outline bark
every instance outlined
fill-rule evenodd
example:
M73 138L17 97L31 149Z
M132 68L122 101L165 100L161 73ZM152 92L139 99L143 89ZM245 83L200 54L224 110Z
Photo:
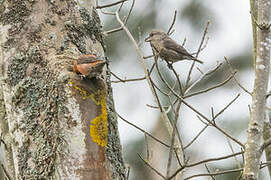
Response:
M264 119L265 110L266 104L266 98L267 88L269 77L270 51L271 47L270 32L270 28L264 24L271 22L271 15L270 11L271 7L271 0L258 0L258 16L257 23L259 26L257 29L257 49L255 71L254 89L252 97L251 115L248 130L248 137L247 142L245 146L245 159L243 179L258 179L259 169L259 164L262 153L263 135Z
M256 61L257 47L257 27L255 21L253 21L254 18L257 19L257 11L258 13L257 8L258 10L257 5L258 5L257 0L250 0L250 8L251 18L252 26L253 42L253 59L254 65L256 65Z
M271 137L271 127L270 122L265 122L264 125L264 133L263 131L264 135L263 133L264 142L270 141ZM265 148L266 161L269 162L271 161L271 147L269 144L269 146ZM269 177L271 177L271 165L268 165Z
M76 74L72 72L73 60L82 54L97 54L97 56L104 56L104 48L103 37L99 17L95 9L95 0L89 0L90 7L82 6L73 0L2 0L0 5L1 53L1 65L0 108L0 127L2 140L6 143L1 145L1 162L6 175L14 179L99 179L125 179L125 169L122 157L117 125L117 118L115 114L111 88L109 79L110 75L108 67L105 67L100 77L90 79L86 78L81 78Z

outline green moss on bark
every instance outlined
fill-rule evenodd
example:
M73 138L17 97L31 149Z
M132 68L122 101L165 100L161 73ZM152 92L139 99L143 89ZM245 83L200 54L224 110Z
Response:
M108 93L107 102L108 122L108 132L106 152L107 157L115 171L113 171L112 179L116 179L121 178L119 179L125 180L125 173L126 171L122 156L122 147L120 143L118 129L117 115L116 114L113 100L113 96L110 79L110 71L108 68L107 75L107 79Z
M57 75L51 73L47 66L47 62L42 57L39 48L36 46L32 46L28 51L15 54L15 56L11 58L8 68L8 78L7 80L11 86L15 87L14 95L12 98L13 107L15 112L19 109L23 116L19 125L20 131L25 132L24 143L19 148L18 154L20 173L21 179L48 179L53 178L55 171L55 160L63 154L64 142L59 125L59 119L64 116L68 112L63 103L67 102L63 82L60 82L56 79ZM31 144L31 148L27 148L27 144Z
M39 64L44 66L45 65L42 61L41 55L39 51L39 48L35 46L33 46L26 52L21 51L17 53L12 57L11 56L10 62L8 66L7 73L8 77L8 81L11 86L14 86L24 79L26 75L26 71L30 63Z
M104 38L102 32L102 26L101 26L99 17L97 14L96 10L93 10L92 15L92 17L85 8L83 8L79 9L79 10L82 21L82 23L77 23L77 19L76 18L72 19L69 21L65 22L65 26L68 31L67 35L72 43L75 44L80 51L81 53L85 54L92 53L87 51L86 46L86 41L89 37L93 42L99 41L102 45L105 50L105 47L103 41Z
M62 104L66 102L65 98L66 96L64 93L63 84L58 82L54 79L54 75L50 74L46 67L42 68L40 67L32 69L32 75L23 80L19 85L19 92L14 93L17 95L13 98L14 103L16 103L16 110L18 108L23 111L23 118L21 124L19 125L21 130L26 133L27 140L33 148L26 148L25 142L19 149L19 165L22 179L47 179L54 176L56 158L62 155L64 146L64 142L59 125L59 120L60 116L64 117L64 114L67 114L67 111Z
M18 1L12 0L7 0L8 3L10 3L9 8L10 9L4 9L6 8L1 9L0 16L0 23L1 21L4 25L9 24L19 24L23 25L26 23L24 23L27 17L30 15L30 11L27 6L27 1L23 0L16 0Z

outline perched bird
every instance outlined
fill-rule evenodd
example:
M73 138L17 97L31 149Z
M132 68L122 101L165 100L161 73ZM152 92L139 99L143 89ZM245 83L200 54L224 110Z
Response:
M194 57L189 53L187 51L184 47L180 45L172 39L164 32L160 30L152 30L148 37L145 40L145 42L150 42L150 44L153 49L160 57L168 62L172 62L173 63L179 61L185 60L185 59L189 60L193 60L200 63L204 63Z

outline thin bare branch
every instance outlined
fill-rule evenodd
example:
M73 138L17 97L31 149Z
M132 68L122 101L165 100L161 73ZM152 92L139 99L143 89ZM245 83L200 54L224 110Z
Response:
M154 55L148 55L150 56L145 56L142 58L147 59L154 57Z
M218 130L226 136L228 137L241 146L244 147L244 145L239 141L238 140L227 133L222 129L216 125L213 121L210 120L200 112L192 106L185 101L184 98L179 95L170 87L169 87L173 94L180 99L181 99L184 104L197 114L208 122ZM225 109L224 107L223 111L219 111L221 112L217 114L217 116L222 113ZM238 94L236 98L240 96L240 94ZM227 105L226 108L228 107Z
M127 168L127 172L126 179L129 180L130 172L131 167L129 165Z
M153 167L147 162L138 154L139 157L145 164L146 165L150 168L157 174L164 179L165 179L167 178L163 175L161 174L163 173L161 173Z
M135 4L135 0L133 0L132 4L126 17L125 16L123 22L125 26L127 23L131 13L133 9ZM117 32L123 30L122 26L120 27L115 29L109 30L103 33L108 34L109 34ZM116 13L112 14L115 15L115 14Z
M214 176L212 175L211 174L211 173L206 163L205 165L204 165L207 171L210 175L210 177L213 179L211 180L215 180Z
M101 8L101 12L106 15L114 15L116 13L113 12L109 12L105 11L102 9ZM106 34L106 33L105 32L105 34Z
M215 119L221 114L232 104L240 97L240 94L239 94L230 102L221 110L214 116L213 121Z
M267 140L263 143L263 144L261 148L261 152L262 151L266 148L271 145L271 138Z
M230 143L230 139L227 137L226 136L227 142L230 148L232 153L234 154L235 153L231 142ZM241 169L241 164L238 160L236 156L234 156L234 159L239 169L240 167Z
M13 179L9 174L7 170L1 162L1 166L7 179L8 180L13 180Z
M187 93L200 82L201 82L201 79L202 81L205 77L210 75L217 71L222 65L224 63L220 63L218 64L212 69L203 74L192 84L187 88L186 88L184 93L186 94Z
M144 134L146 147L146 151L147 161L150 162L150 156L149 149L149 145L147 135L145 132Z
M212 158L204 160L194 163L190 164L186 164L185 166L181 167L175 171L176 172L172 174L168 179L169 180L173 178L180 172L185 168L190 167L192 167L202 164L209 162L222 160L227 159L233 157L237 155L240 155L244 153L245 152L237 152L239 153L231 154L229 155L216 158Z
M141 81L146 79L146 77L139 78L129 79L122 79L115 74L116 73L110 72L115 78L119 80L120 81L115 81L113 80L110 82L114 83L118 83L122 82L123 83L135 81Z
M171 144L169 152L168 162L167 167L167 172L166 177L168 178L170 173L170 169L171 165L172 157L173 148L175 143L174 144L175 139L175 135L177 130L177 126L176 126L179 116L179 112L181 104L181 101L179 101L179 102L176 109L175 114L175 119L173 123L173 130L171 138ZM181 138L179 138L179 139L181 143Z
M171 31L176 21L177 11L176 9L174 12L173 20L171 24L169 30L168 28L167 34L170 35L171 33Z
M240 169L236 169L223 171L212 173L199 174L187 177L188 178L184 178L184 180L186 180L198 177L207 176L214 176L226 174L232 173L239 172L243 171L243 168L238 168Z
M184 38L182 45L183 46L184 46L187 40L187 38Z
M163 121L165 124L169 132L172 132L172 127L170 126L170 122L166 113L163 107L161 106L160 101L155 90L151 79L149 75L150 74L146 66L145 62L144 57L135 40L130 32L123 22L121 20L117 11L115 14L117 20L120 24L123 29L126 33L134 46L137 53L140 58L139 59L144 71L145 76L150 89L151 89L152 94L155 99L155 100L158 105L160 109ZM178 154L180 155L179 151Z
M204 126L204 128L202 128L202 129L190 142L185 146L184 147L185 150L187 148L194 143L198 138L205 130L206 129L208 128L206 127L210 126L208 124Z
M203 51L207 46L208 45L209 37L207 35L205 42L200 51ZM193 53L190 54L193 55L197 54L197 52L193 52Z
M104 5L100 5L102 6L98 5L97 4L96 9L101 9L109 7L115 6L128 0L121 0L113 3L112 3Z
M134 127L139 130L153 139L166 147L170 148L169 147L171 146L163 142L157 138L152 135L141 128L130 122L125 119L117 113L118 117L125 122L130 125Z
M214 89L215 89L224 85L228 82L233 78L237 71L234 71L236 72L232 72L234 73L232 74L224 81L214 86L208 88L204 90L199 91L188 95L184 96L184 98L192 97L196 95L202 94Z
M207 159L194 163L186 165L186 167L192 167L202 164L209 162L217 161L226 159L234 157L238 155L240 155L244 153L243 150L242 152L234 153L229 155L216 158L211 158Z
M178 83L179 87L180 95L183 96L183 90L180 78L173 66L172 66L171 70L174 74Z
M210 21L208 21L205 28L200 44L197 52L195 58L199 58L198 57L199 54L204 41L208 30L208 27L210 23ZM185 89L187 88L191 77L192 71L194 67L195 63L195 61L193 61L188 73L188 74L185 85Z
M149 77L149 79L150 85L153 90L153 95L155 98L157 102L158 106L160 110L160 112L164 112L163 107L158 96L157 92L155 88L155 85L151 77Z
M250 95L251 95L253 94L249 91L243 86L242 86L236 78L234 75L234 79L238 86L244 91ZM231 73L235 72L237 71L233 69L230 63L226 57L224 57L224 58L227 63L229 67L231 72L233 72Z

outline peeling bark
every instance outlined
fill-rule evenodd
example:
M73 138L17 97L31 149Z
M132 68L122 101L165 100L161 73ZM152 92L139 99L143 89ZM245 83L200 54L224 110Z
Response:
M117 119L115 114L110 81L110 74L106 66L101 77L89 79L80 77L72 72L73 60L83 54L94 54L104 57L104 48L103 37L99 17L94 7L95 0L90 1L91 6L86 9L72 0L58 0L52 1L42 0L38 1L16 0L5 0L0 2L1 56L1 62L2 66L1 73L0 100L0 126L2 138L6 145L1 144L1 163L6 170L8 175L14 179L99 179L125 179L125 169L122 157L117 126Z
M251 115L248 130L248 137L247 142L245 146L245 158L244 171L243 178L251 180L258 179L259 169L259 164L262 153L263 136L264 118L266 103L266 99L267 87L269 79L270 53L271 46L270 27L268 28L266 25L271 22L271 16L270 12L271 6L271 0L258 0L258 14L257 25L258 23L257 32L257 49L255 69L255 76L253 96L252 98Z

